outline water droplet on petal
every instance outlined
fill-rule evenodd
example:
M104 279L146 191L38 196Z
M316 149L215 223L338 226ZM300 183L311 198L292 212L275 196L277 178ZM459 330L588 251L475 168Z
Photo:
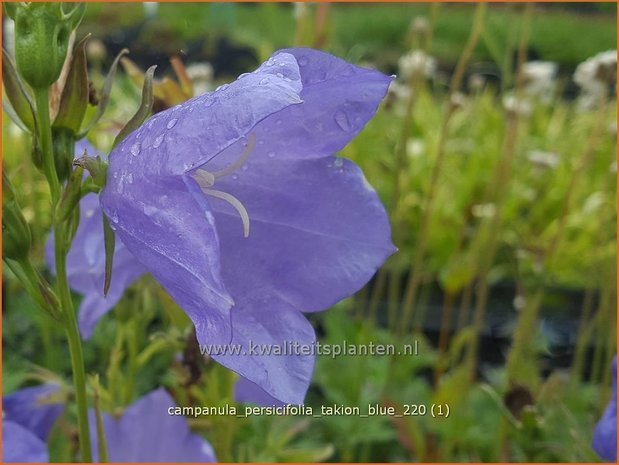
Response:
M133 177L132 173L129 173L126 178L126 182L129 184L132 184L133 182Z
M192 163L184 163L183 167L185 171L187 171L191 169L192 167L193 169L194 164Z
M269 79L265 77L266 78L264 78L258 83L261 85L265 85L269 83Z
M154 141L153 144L153 148L157 148L160 146L164 139L164 137L163 135L159 135Z
M347 115L344 111L340 110L338 110L335 114L334 118L337 125L344 131L348 132L352 129Z
M115 171L113 174L113 178L116 179L118 178L118 171Z
M334 162L334 166L339 168L343 166L343 160L340 158L336 158L336 160Z
M269 152L268 155L269 158L273 158L275 157L275 153L273 152Z
M233 180L237 180L238 178L239 177L235 174L233 174L232 177Z
M172 118L167 124L167 129L171 129L175 126L178 121L178 119L176 118Z
M280 78L283 78L284 77L282 73L276 73L276 76Z
M140 152L141 148L141 147L140 143L137 143L133 144L130 150L130 151L133 156L138 156Z
M305 56L302 56L298 58L298 65L302 67L307 65L309 63L309 59Z
M209 98L205 100L204 105L205 107L209 107L213 105L215 103L215 99L211 98Z

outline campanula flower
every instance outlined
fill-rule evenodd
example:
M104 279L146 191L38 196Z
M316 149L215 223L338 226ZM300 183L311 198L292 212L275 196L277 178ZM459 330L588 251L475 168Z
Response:
M105 259L105 254L102 223L102 214L97 194L92 193L84 196L80 202L80 223L67 258L67 274L71 288L84 296L78 310L78 322L82 337L89 338L100 318L118 303L127 287L147 271L133 256L120 241L117 241L113 260L114 268L113 278L107 296L103 295ZM86 141L81 141L76 144L75 151L76 158L82 156L85 150L89 156L103 156ZM50 235L46 247L46 260L53 272L54 269L54 237Z
M209 443L199 435L190 432L185 417L168 414L176 406L173 399L164 389L160 388L146 395L127 408L118 420L105 413L102 418L110 462L134 463L139 462L193 462L208 463L216 461L215 453ZM97 436L92 434L94 461L98 460ZM91 431L97 431L94 413L90 413Z
M612 365L612 397L602 417L597 424L594 432L592 444L593 448L604 461L617 462L617 357L615 356Z
M245 349L242 355L211 353L213 358L264 389L270 395L286 403L302 403L315 362L312 354L270 356L250 350L254 346L275 347L293 341L310 346L316 335L303 313L323 310L360 289L394 250L388 219L381 202L356 165L334 155L360 131L376 111L392 79L379 72L357 67L328 54L309 49L291 49L278 52L254 72L241 75L237 81L157 114L120 143L111 154L107 184L101 194L101 205L119 239L162 285L193 321L199 344L239 344Z
M46 441L50 431L56 420L63 410L63 404L54 401L53 395L60 388L52 383L39 386L26 388L3 397L2 404L3 411L2 432L3 443L2 452L2 461L6 463L15 462L29 463L48 462L48 455Z

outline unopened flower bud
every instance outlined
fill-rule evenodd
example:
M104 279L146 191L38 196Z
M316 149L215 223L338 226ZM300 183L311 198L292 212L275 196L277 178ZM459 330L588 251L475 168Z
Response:
M15 28L15 56L17 68L20 74L27 83L35 89L48 87L56 81L60 75L67 53L71 33L78 25L83 15L85 8L84 4L79 4L68 12L64 11L63 3L18 3L14 10Z

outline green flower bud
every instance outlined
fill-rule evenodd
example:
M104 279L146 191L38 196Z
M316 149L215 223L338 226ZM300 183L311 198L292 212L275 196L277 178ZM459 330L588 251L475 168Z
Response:
M83 16L85 8L85 4L79 4L65 14L62 3L20 3L14 8L15 30L15 56L17 69L24 80L34 89L47 88L57 80L61 72L67 53L71 32L77 27Z

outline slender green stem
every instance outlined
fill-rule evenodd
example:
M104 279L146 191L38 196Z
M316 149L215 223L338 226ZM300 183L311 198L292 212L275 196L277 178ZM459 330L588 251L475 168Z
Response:
M428 191L425 200L425 205L414 257L404 297L402 317L399 327L400 331L406 331L410 324L413 315L418 292L422 279L422 266L429 235L429 230L434 211L434 203L436 199L436 193L441 175L444 162L444 147L448 135L449 123L454 109L451 105L451 98L445 111L441 125L438 145L430 180ZM468 40L458 62L450 83L450 97L458 92L467 66L477 45L482 32L486 9L486 4L480 3L477 7L473 26Z
M50 119L49 115L48 98L49 93L47 88L34 89L37 117L37 125L39 133L39 142L42 153L43 170L50 188L52 199L52 205L56 205L60 195L60 186L55 167L52 143L52 136Z
M64 242L66 238L64 229L57 225L54 230L55 248L55 259L58 291L65 324L65 329L69 344L74 384L78 413L78 419L79 439L82 462L88 463L92 462L90 435L88 419L88 406L86 392L86 382L81 339L73 306L67 277L66 262L66 256L67 252Z

